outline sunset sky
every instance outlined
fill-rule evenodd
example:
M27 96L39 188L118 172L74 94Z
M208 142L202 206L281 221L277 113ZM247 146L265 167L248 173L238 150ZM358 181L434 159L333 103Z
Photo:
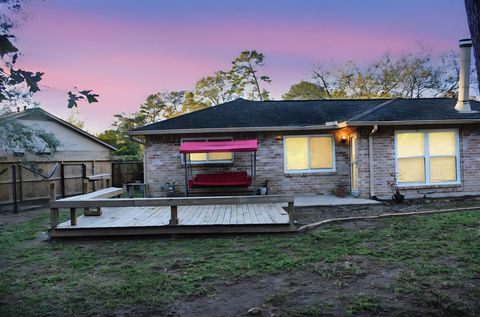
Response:
M433 49L435 54L457 48L458 39L469 37L463 0L386 0L246 1L190 1L50 0L44 1L32 0L24 6L29 18L17 28L18 46L24 54L19 61L21 67L45 72L42 89L37 98L45 109L60 117L67 117L66 92L74 87L92 89L101 96L98 104L80 104L81 117L86 119L87 131L98 132L109 127L115 113L134 112L150 93L163 90L190 90L198 79L220 69L229 69L231 60L242 50L255 49L266 55L265 73L271 76L272 82L268 88L277 100L294 82L308 78L312 66L321 62L354 60L360 64L378 57L388 50L395 54L414 48L420 42Z

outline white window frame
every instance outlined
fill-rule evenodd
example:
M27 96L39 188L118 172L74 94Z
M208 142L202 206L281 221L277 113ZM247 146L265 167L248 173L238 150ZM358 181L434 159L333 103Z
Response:
M232 164L234 161L234 152L232 152L232 159L230 160L222 160L208 161L210 160L202 161L190 161L191 165L198 165L219 164ZM223 140L228 140L233 141L233 137L198 137L194 138L182 138L179 143L183 143L185 141L199 141L204 140L202 141ZM180 153L182 165L184 165L185 164L184 159L184 155ZM208 158L208 154L207 152L207 156Z
M425 169L425 182L400 182L397 176L397 185L400 187L415 187L428 186L435 187L433 186L452 185L457 185L461 184L460 163L460 149L459 130L454 128L450 129L427 129L405 130L396 130L394 135L395 151L395 175L399 176L398 171L398 148L397 135L403 133L423 133L424 139L424 155L423 157L425 161L424 167ZM448 182L430 182L430 160L429 141L428 134L432 132L454 132L455 136L455 142L456 172L457 180ZM433 158L438 157L446 157L444 156L432 156Z
M287 174L315 173L321 173L336 172L335 140L333 134L317 134L313 135L287 135L283 137L283 144L284 166L284 173ZM307 138L309 139L313 137L331 137L332 147L332 168L309 169L299 170L288 170L287 167L286 143L286 138ZM308 166L310 166L310 142L307 142L308 146Z

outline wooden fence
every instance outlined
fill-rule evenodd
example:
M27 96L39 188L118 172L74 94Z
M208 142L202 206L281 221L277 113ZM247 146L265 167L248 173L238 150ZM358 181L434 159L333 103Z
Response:
M105 175L111 175L111 171L112 165L110 160L89 160L87 161L38 161L32 164L27 164L17 161L4 161L0 162L0 204L14 204L14 212L16 207L14 202L23 202L32 200L45 199L49 198L49 183L55 182L56 186L60 189L58 194L62 197L81 194L86 191L97 190L106 186L105 179L110 178ZM84 179L90 179L87 184L88 188L84 189ZM95 178L91 175L102 175Z

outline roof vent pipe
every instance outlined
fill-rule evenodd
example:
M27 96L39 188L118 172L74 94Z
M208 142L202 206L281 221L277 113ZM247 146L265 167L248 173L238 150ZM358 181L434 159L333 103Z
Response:
M459 80L458 99L454 109L459 112L472 112L469 101L470 76L471 60L471 51L472 43L471 39L463 39L459 41L460 53L460 65Z

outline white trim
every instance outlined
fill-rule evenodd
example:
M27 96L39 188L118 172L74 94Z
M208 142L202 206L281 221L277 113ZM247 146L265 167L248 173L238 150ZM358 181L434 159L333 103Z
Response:
M235 153L231 152L232 156L232 160L208 160L208 153L206 153L207 155L207 160L205 161L190 161L191 165L201 165L222 164L232 164L234 161L234 154ZM227 137L205 137L185 138L181 138L179 143L183 143L185 141L196 141L203 140L208 142L208 140L233 140L233 137ZM185 163L183 157L184 157L181 153L180 156L182 165L186 164Z
M352 133L350 136L349 152L350 152L350 182L350 190L353 195L357 195L359 194L359 190L358 186L359 184L358 163L358 138L356 133ZM353 139L355 139L355 160L353 163L352 158L352 149ZM356 189L353 189L353 171L354 167L356 171Z
M342 128L347 126L345 122L341 122L336 125L323 125L301 126L281 126L259 127L236 127L214 128L205 128L183 129L149 130L132 130L127 132L128 135L146 136L149 135L161 135L184 134L196 134L217 133L240 132L252 132L285 131L296 131L319 130L333 130Z
M336 166L335 143L335 139L333 134L309 134L305 135L287 135L283 137L283 145L284 167L284 174L292 174L313 173L323 173L336 172ZM288 170L287 167L286 144L286 138L306 138L310 139L312 137L330 137L332 146L332 168L326 169L315 169L293 170ZM307 142L308 150L308 164L310 167L310 142Z
M457 185L461 184L460 161L460 149L459 130L456 128L449 129L422 129L400 130L395 130L394 136L395 156L395 175L398 175L398 148L397 135L403 133L423 133L424 143L424 156L419 156L416 158L424 158L425 178L425 182L413 182L403 183L399 182L397 177L397 185L402 188L415 187L431 187L449 185ZM456 172L457 180L449 182L430 182L430 162L429 145L429 141L428 134L436 132L455 132L455 144ZM433 158L438 157L452 157L450 156L432 156Z

